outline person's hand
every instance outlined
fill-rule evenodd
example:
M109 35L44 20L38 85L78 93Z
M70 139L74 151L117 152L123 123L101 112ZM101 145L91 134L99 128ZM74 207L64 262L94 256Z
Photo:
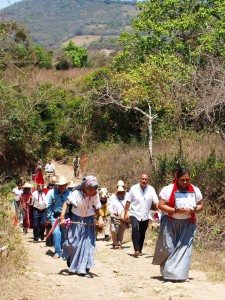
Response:
M129 221L129 217L127 213L125 211L124 217L124 221L127 222Z
M196 208L192 207L188 209L190 210L189 211L191 214L196 212Z
M102 216L100 216L98 220L97 224L99 227L103 227L104 226L104 222Z
M114 214L116 216L118 216L118 211L115 211Z
M65 226L65 218L62 218L60 221L60 225L63 226Z
M191 213L191 209L186 207L187 208L183 207L182 208L176 209L176 213L189 213L187 214Z

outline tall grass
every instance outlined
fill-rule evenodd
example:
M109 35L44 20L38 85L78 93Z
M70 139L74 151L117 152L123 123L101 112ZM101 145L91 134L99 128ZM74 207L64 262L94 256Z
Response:
M21 234L18 228L13 225L13 219L14 213L13 208L12 201L8 193L9 190L11 190L12 185L1 186L0 199L0 247L7 246L7 248L4 252L0 253L0 287L1 285L0 294L0 299L9 299L11 295L12 297L18 295L15 290L15 285L20 283L16 280L21 274L25 268L27 261L27 254L21 241ZM8 194L8 196L5 195Z

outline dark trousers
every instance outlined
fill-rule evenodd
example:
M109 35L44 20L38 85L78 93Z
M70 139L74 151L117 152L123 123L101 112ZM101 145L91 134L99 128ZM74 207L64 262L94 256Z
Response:
M44 232L47 219L46 212L46 210L45 209L41 211L35 208L33 208L33 228L34 240L38 240L40 234L40 236L43 241L44 237Z
M132 240L135 252L136 251L142 252L143 244L144 244L145 234L148 227L149 220L142 221L138 221L137 217L131 216L130 219L132 227Z

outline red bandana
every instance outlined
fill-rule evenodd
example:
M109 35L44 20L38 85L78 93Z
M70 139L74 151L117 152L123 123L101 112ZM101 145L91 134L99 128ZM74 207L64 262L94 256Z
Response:
M178 191L177 183L178 182L174 181L174 184L172 192L170 196L168 205L173 208L175 207L175 197L174 193ZM194 189L192 185L190 183L187 188L187 191L190 192L194 192ZM193 213L191 214L190 223L195 223L195 213ZM172 213L170 213L169 216L170 220L172 220Z

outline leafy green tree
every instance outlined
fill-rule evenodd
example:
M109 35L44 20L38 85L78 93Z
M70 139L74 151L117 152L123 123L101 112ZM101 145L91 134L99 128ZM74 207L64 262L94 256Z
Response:
M80 67L84 66L84 65L88 58L88 53L86 49L81 47L76 46L71 40L68 44L63 47L63 50L65 54L71 61L73 67Z
M150 0L150 1L137 4L140 10L140 12L137 19L133 19L132 26L134 33L129 33L123 30L120 41L124 48L122 53L118 56L116 60L118 67L124 66L126 69L128 65L145 62L146 58L151 54L160 55L169 53L174 54L182 58L186 63L197 65L203 63L207 56L225 56L225 8L224 1L218 0L211 1L199 0Z
M40 45L35 45L34 47L36 58L37 61L35 65L39 67L40 68L45 68L50 69L52 66L52 59L53 55L52 51L47 51L43 49Z
M25 29L19 25L13 22L7 23L2 22L0 25L0 70L3 70L14 65L18 67L22 67L31 64L34 60L34 53L29 40L29 36Z

